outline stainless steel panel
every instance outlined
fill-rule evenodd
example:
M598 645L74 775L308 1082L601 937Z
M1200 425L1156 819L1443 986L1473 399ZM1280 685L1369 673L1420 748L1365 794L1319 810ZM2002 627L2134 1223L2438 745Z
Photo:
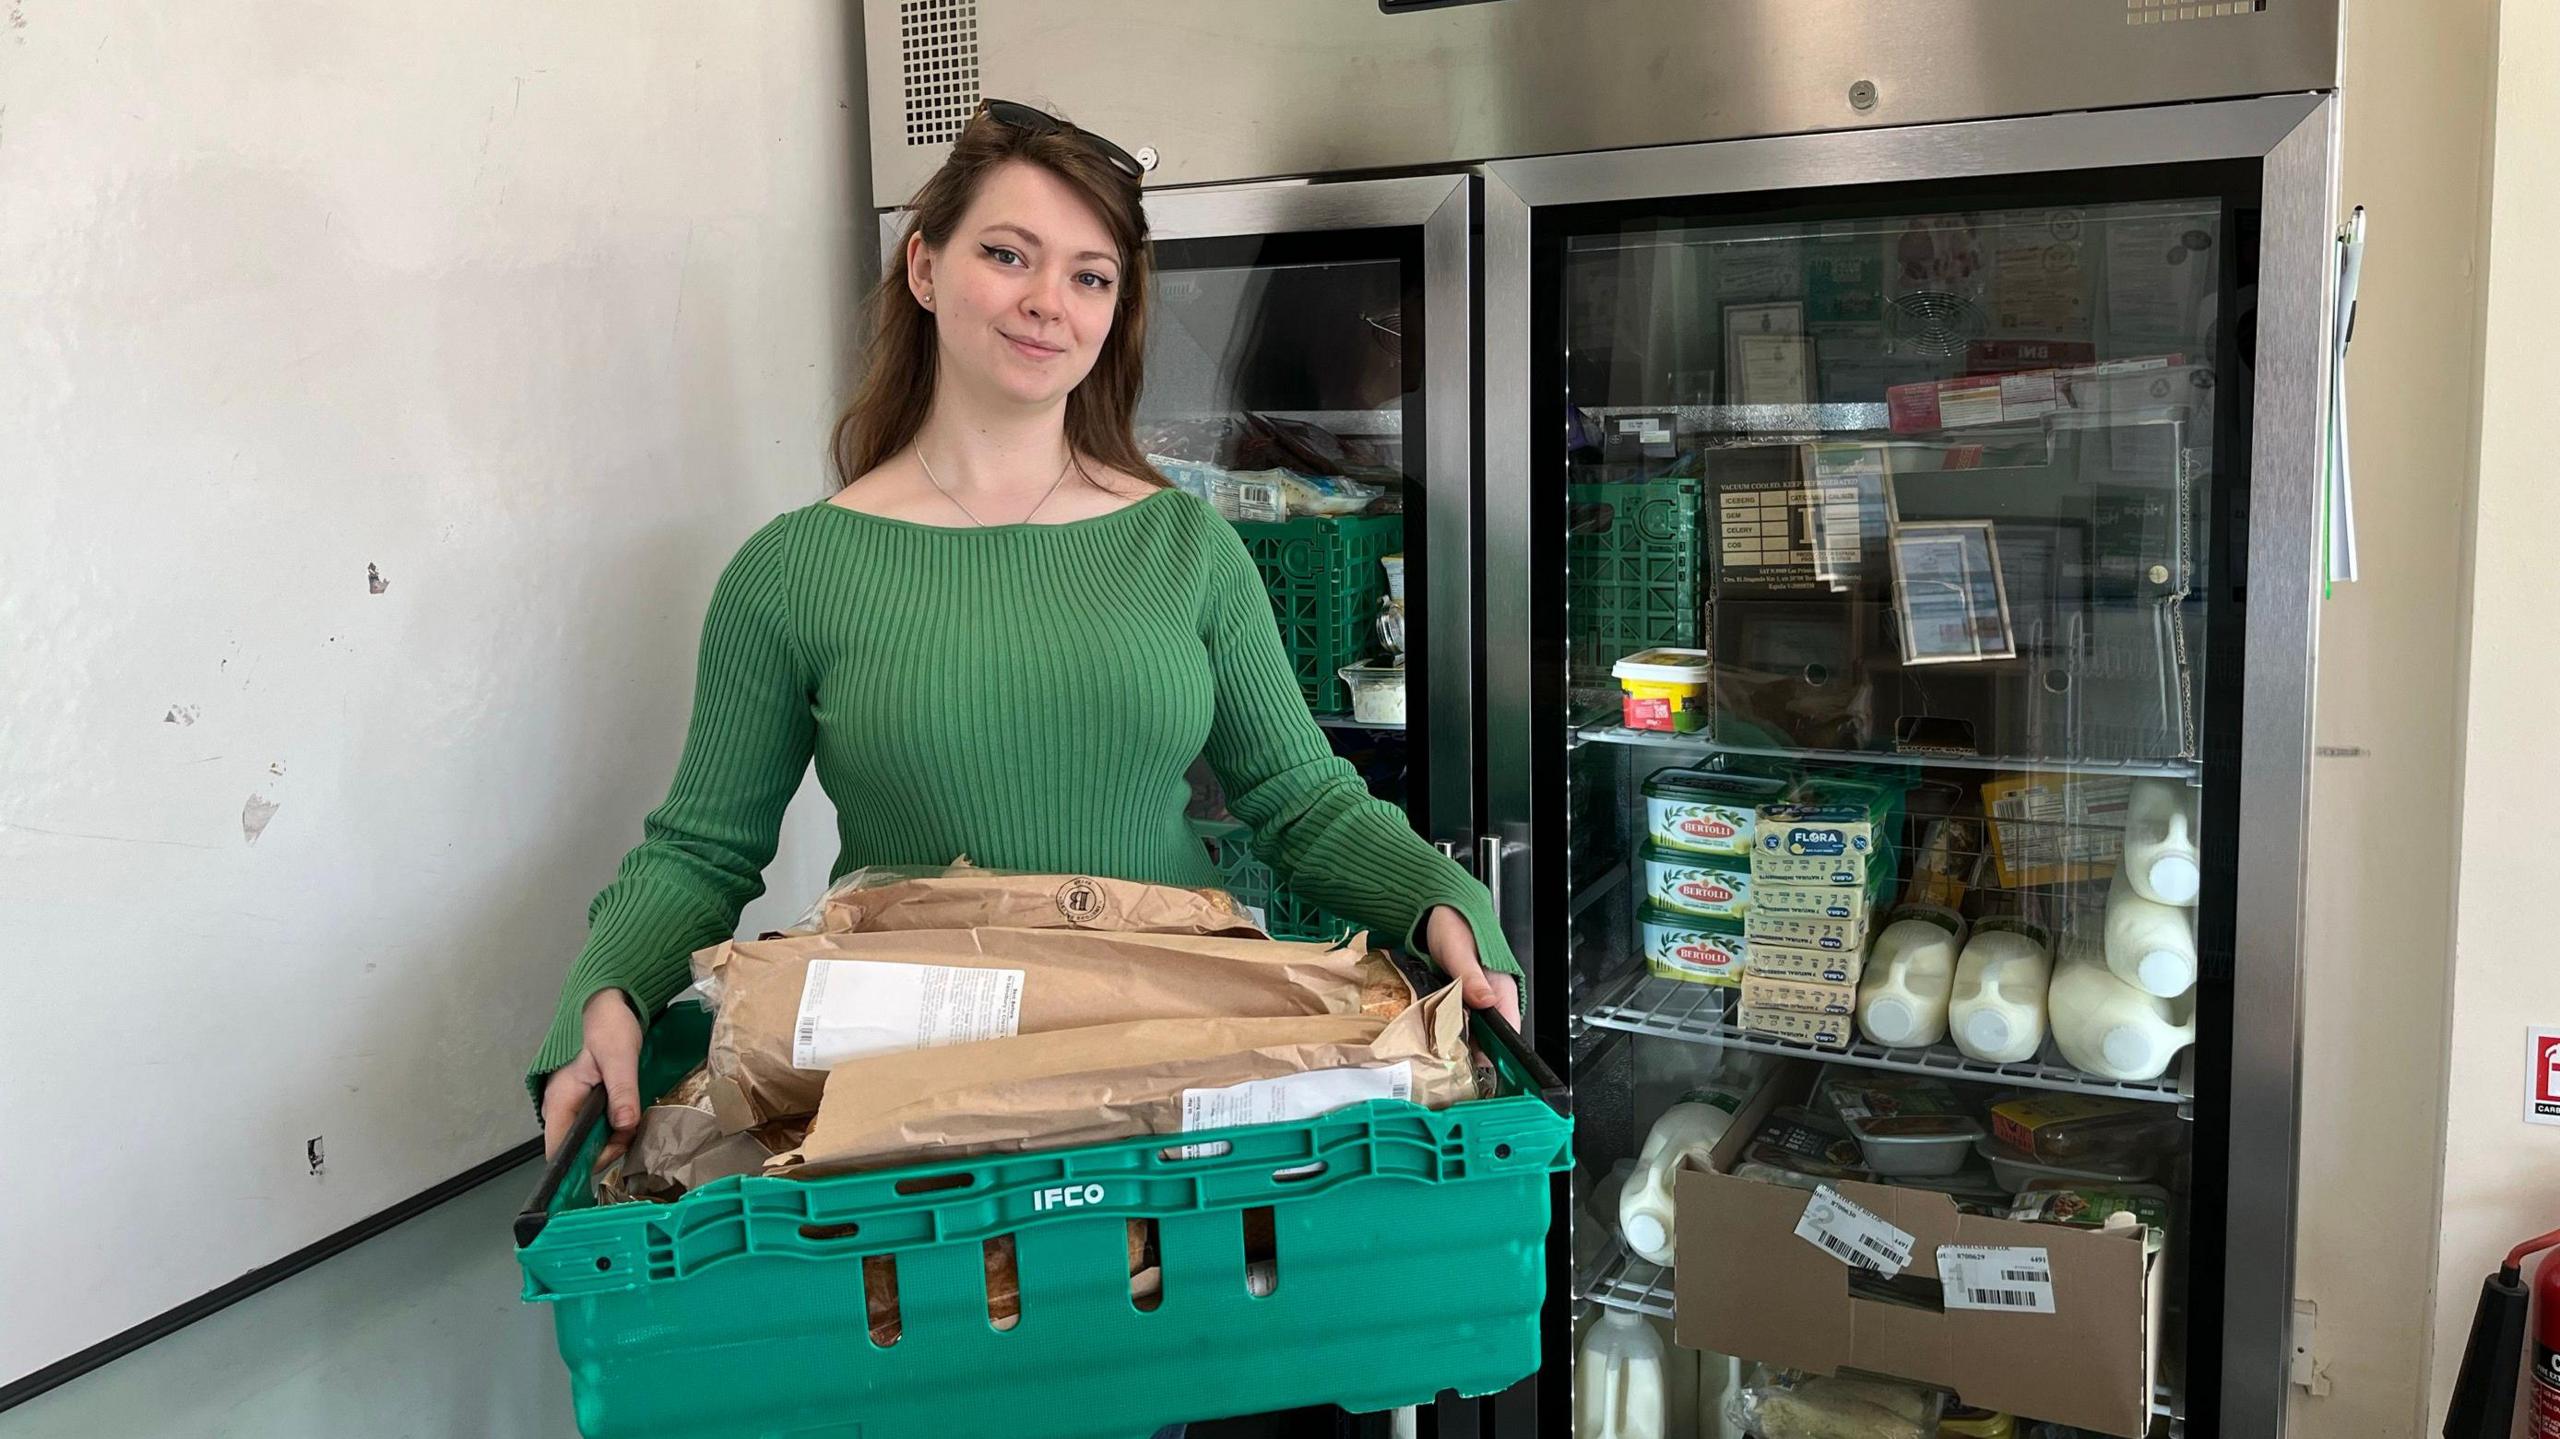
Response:
M968 0L963 32L905 33L911 0L864 0L875 186L880 208L903 204L941 156L933 102L973 103L980 93L1049 105L1133 150L1150 146L1162 157L1150 184L1189 185L1835 130L1880 128L2330 89L2339 83L2340 0L1714 0L1513 0L1388 16L1371 0L1076 0ZM957 92L911 96L909 66L975 62L971 74L928 78ZM910 48L947 49L956 36L965 53L910 55ZM909 121L921 102L927 128L911 140Z
M2285 140L2322 101L2315 95L2293 95L2123 113L2062 115L1892 131L1789 136L1608 154L1506 161L1490 167L1530 206L1579 204L1619 199L1787 190L2264 156Z
M1476 765L1474 730L1472 507L1476 486L1472 414L1473 354L1470 176L1445 175L1320 184L1283 183L1150 193L1146 199L1152 235L1159 240L1408 227L1422 229L1426 326L1423 386L1426 430L1419 438L1425 500L1424 529L1428 558L1424 606L1430 657L1423 680L1430 723L1426 838L1472 848L1476 835L1473 782Z
M1529 852L1537 797L1533 745L1558 737L1537 735L1532 701L1531 588L1534 556L1530 476L1540 439L1553 437L1533 423L1530 208L1498 173L1484 180L1484 298L1482 352L1484 397L1483 576L1486 823L1533 874L1536 857ZM1510 884L1501 922L1536 996L1542 961L1531 920L1536 896L1530 883Z
M1471 210L1474 183L1471 179L1449 190L1424 226L1425 501L1427 672L1429 802L1425 819L1430 839L1452 839L1479 831L1475 807L1477 678L1474 672L1477 578L1473 553L1475 500L1480 488L1472 402L1475 363Z
M2231 1435L2284 1433L2298 1174L2301 950L2306 878L2313 684L2317 632L2319 499L2329 383L2337 188L2336 104L2324 101L2267 154L2264 175L2251 488L2237 891L2223 1373L2220 1432Z

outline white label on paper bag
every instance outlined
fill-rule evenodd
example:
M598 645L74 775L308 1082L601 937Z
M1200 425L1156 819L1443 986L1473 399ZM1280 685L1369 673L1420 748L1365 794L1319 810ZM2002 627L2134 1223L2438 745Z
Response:
M1223 1088L1183 1090L1183 1132L1310 1119L1343 1107L1375 1099L1411 1100L1413 1089L1413 1069L1410 1060L1378 1068L1346 1067L1245 1082ZM1204 1157L1214 1152L1209 1146L1181 1146L1181 1159Z
M2042 1247L1975 1247L1946 1245L1936 1250L1945 1308L2024 1313L2055 1314L2056 1306L2049 1251Z
M793 1065L802 1070L825 1070L855 1058L1014 1036L1018 1030L1025 971L829 960L810 962L793 1038Z
M1817 1187L1794 1231L1847 1264L1873 1269L1891 1279L1910 1266L1915 1237L1825 1186Z

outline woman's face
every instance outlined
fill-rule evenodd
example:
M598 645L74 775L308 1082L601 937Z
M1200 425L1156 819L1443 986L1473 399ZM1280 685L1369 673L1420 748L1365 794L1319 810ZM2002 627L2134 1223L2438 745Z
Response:
M946 244L937 252L917 237L909 241L909 282L919 301L935 314L943 376L962 388L1027 405L1060 404L1093 367L1113 321L1122 270L1115 244L1099 213L1068 184L1040 165L1011 161L989 173Z

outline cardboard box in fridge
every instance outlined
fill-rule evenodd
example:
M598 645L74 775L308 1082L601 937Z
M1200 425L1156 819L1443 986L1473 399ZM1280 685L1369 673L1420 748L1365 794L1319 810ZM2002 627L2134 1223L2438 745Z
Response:
M1797 1060L1776 1073L1744 1107L1706 1166L1689 1165L1674 1179L1676 1340L1681 1345L1821 1374L1853 1370L1950 1388L1974 1405L2124 1437L2148 1432L2160 1320L2161 1268L2140 1236L1962 1215L1949 1196L1931 1190L1839 1181L1836 1192L1912 1236L1912 1262L1896 1285L1910 1291L1935 1289L1941 1245L2039 1248L2049 1256L2054 1313L1943 1309L1894 1301L1873 1270L1854 1269L1796 1232L1812 1198L1807 1192L1730 1173L1771 1110L1809 1099L1819 1066Z

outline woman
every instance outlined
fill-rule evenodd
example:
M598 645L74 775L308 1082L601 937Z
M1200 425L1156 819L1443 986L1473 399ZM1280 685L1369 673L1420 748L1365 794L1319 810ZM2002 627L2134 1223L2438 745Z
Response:
M838 875L862 864L942 864L963 853L989 867L1209 886L1218 876L1185 821L1186 769L1204 752L1262 854L1308 898L1429 955L1476 1006L1517 1019L1516 973L1484 889L1367 790L1309 717L1257 572L1231 525L1151 471L1134 439L1151 269L1136 163L1112 145L1029 108L989 101L915 199L904 260L874 291L866 376L833 437L840 493L774 520L749 539L718 582L704 627L691 728L669 795L590 912L590 932L531 1077L553 1152L590 1091L602 1084L616 1147L639 1120L636 1068L644 1021L688 982L687 954L729 936L774 852L785 807L811 760L838 813Z

